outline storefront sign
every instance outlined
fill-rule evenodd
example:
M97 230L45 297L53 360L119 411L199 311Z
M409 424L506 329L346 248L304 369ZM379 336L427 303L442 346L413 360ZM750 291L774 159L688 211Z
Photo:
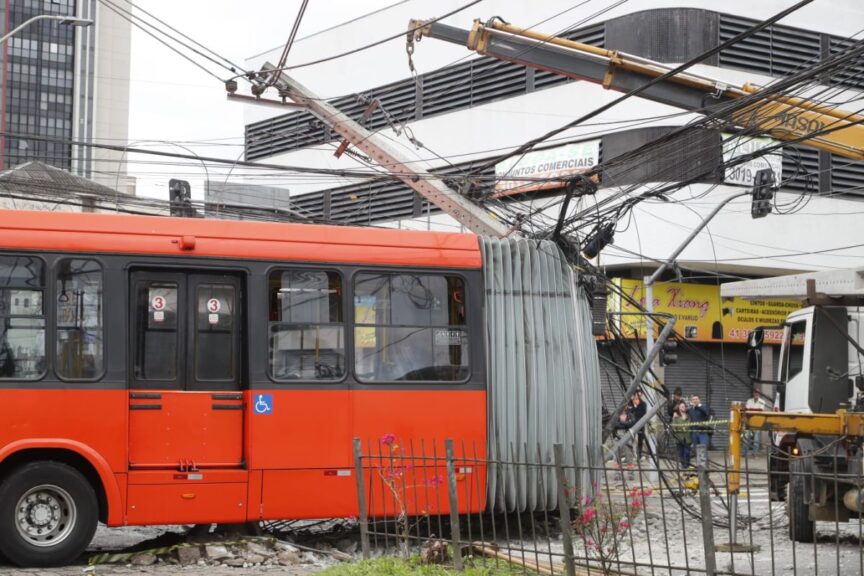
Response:
M495 189L499 195L506 195L562 187L565 180L578 173L587 171L598 163L600 140L592 140L528 153L523 156L515 156L496 164L495 171L497 183Z
M770 168L774 172L775 182L779 184L782 179L782 148L777 148L764 155L730 167L725 170L724 182L728 184L737 184L747 186L753 186L756 172L761 169ZM779 141L769 138L750 138L733 134L723 133L723 160L725 164L733 159L754 154L765 148L776 145Z
M653 285L654 312L670 314L676 317L675 331L688 340L703 342L745 343L751 330L760 326L777 326L782 324L789 313L802 308L798 300L752 300L740 298L721 298L719 286L662 282ZM613 314L612 319L621 327L625 336L645 338L645 316L623 314L619 316ZM629 279L613 279L624 294L644 307L646 303L642 281ZM616 295L608 300L612 312L638 312L638 308L629 303L627 299ZM766 330L765 343L779 344L782 339L782 329Z

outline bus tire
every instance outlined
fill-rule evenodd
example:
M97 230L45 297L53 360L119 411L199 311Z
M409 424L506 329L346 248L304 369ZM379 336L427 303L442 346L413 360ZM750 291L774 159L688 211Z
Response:
M40 461L25 464L11 471L0 486L0 553L13 563L20 566L47 567L67 564L77 559L83 552L93 537L98 521L98 501L94 489L80 472L67 464L51 461Z
M805 484L808 480L809 470L806 461L800 458L790 461L790 478L788 486L787 511L789 518L789 537L794 541L805 543L813 543L815 535L815 522L809 519L809 505L805 499Z

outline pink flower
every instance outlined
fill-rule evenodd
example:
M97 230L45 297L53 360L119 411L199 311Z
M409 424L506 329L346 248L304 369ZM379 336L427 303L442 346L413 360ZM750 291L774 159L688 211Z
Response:
M596 509L593 507L589 507L584 510L582 519L583 523L587 525L596 515Z
M380 442L385 445L390 446L394 444L396 440L396 438L395 434L389 433L388 434L384 434L381 438Z
M620 521L619 527L621 530L625 530L630 527L630 524L628 520L624 519Z

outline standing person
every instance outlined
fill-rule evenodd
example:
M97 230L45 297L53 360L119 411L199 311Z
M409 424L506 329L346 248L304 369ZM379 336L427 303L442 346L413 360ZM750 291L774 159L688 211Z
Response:
M672 430L676 441L679 460L683 468L689 467L690 463L690 453L692 441L692 433L689 427L690 420L688 414L687 404L682 398L675 406L675 411L672 418Z
M632 404L632 401L625 406L625 408L617 415L617 421L614 426L613 438L617 440L618 436L618 431L626 431L633 425L631 408ZM633 458L633 451L631 442L628 442L623 444L620 452L618 458L620 462L632 462Z
M760 448L760 441L759 432L751 429L746 429L743 436L744 444L744 455L750 455L755 456ZM767 406L760 397L759 391L754 386L751 398L749 398L745 404L745 409L749 411L762 411L766 410Z
M641 391L637 391L631 399L631 405L629 409L630 415L630 425L631 427L640 421L647 414L647 404L643 401ZM647 444L643 426L638 432L635 440L637 445L636 448L636 456L637 460L642 460L643 445Z
M676 387L673 392L672 397L669 402L667 409L668 419L671 422L678 410L678 405L685 400L683 400L683 392L680 387Z
M693 424L710 421L710 413L708 407L703 405L699 396L694 394L690 400L690 407L688 413L690 420ZM709 444L708 426L694 426L692 433L692 440L693 446L704 445L708 450Z

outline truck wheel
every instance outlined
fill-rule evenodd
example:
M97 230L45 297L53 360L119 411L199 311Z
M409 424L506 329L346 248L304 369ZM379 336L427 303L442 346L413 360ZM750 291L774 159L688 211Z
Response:
M769 475L768 479L769 487L769 497L771 501L781 502L786 499L787 485L789 481L788 468L784 469L784 462L777 458L769 455Z
M789 535L792 540L804 543L810 543L814 541L815 533L815 523L809 519L809 505L805 500L805 483L809 481L809 467L803 459L795 459L790 462L790 478L788 486L787 511L789 518Z
M28 463L12 471L0 486L0 552L12 563L21 566L45 567L67 564L78 558L92 539L98 520L98 502L93 488L81 473L66 464L50 461Z

